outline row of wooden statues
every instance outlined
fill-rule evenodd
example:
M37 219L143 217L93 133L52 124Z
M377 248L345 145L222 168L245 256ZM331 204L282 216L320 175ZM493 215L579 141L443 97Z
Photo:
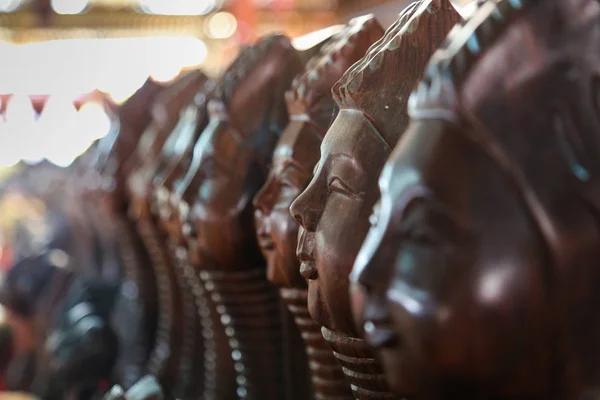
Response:
M167 399L213 399L600 399L600 267L600 188L594 171L600 137L600 51L600 4L595 0L487 0L465 22L447 0L418 0L406 8L386 32L371 15L355 19L315 48L299 53L285 36L271 35L244 49L219 80L212 80L195 70L165 88L150 81L118 110L118 129L98 143L72 179L87 216L96 228L101 256L97 266L79 266L61 309L61 323L43 331L45 385L74 399L115 382L127 389L149 373L157 378ZM6 299L20 299L20 287L5 285Z

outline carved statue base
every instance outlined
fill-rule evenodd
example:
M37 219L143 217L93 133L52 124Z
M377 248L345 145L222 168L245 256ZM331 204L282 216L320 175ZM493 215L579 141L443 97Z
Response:
M138 232L149 254L156 278L158 305L158 321L155 342L148 364L148 372L157 377L161 383L165 392L171 394L178 379L179 367L183 337L183 327L184 323L177 279L174 269L168 264L166 247L159 237L158 231L151 219L138 219L136 224Z
M142 245L137 239L137 235L132 224L122 218L116 217L115 221L120 247L120 255L123 271L122 285L115 309L112 324L117 332L118 336L123 342L116 369L117 380L125 389L129 388L144 377L146 364L154 339L156 324L156 313L157 301L155 281L153 272L151 268L142 268L142 260L138 255L143 254Z
M310 365L312 382L314 388L316 400L332 400L353 399L352 391L337 360L335 358L331 349L325 341L321 332L321 326L316 323L310 316L307 306L307 290L297 289L281 288L280 293L281 297L292 315L305 343Z
M375 357L372 349L368 346L364 340L343 335L322 327L321 332L324 339L330 346L335 357L341 365L346 378L350 383L353 394L356 399L365 400L373 400L396 399L397 397L390 393L380 366Z
M231 272L201 271L200 277L208 294L215 305L231 349L231 356L235 363L237 394L240 398L263 400L284 398L284 380L282 346L282 329L279 297L277 291L267 280L264 269L255 271ZM215 330L215 336L221 335Z
M180 376L174 393L180 394L184 397L192 399L200 397L203 389L203 382L197 378L203 375L204 363L204 348L201 334L202 328L200 315L197 311L194 293L195 287L201 285L199 280L190 280L195 276L195 272L189 263L186 248L178 247L167 237L164 239L167 243L171 262L174 268L180 290L181 305L184 318L184 325L181 360L179 370Z
M193 293L200 324L199 329L203 342L203 349L202 360L204 373L203 380L203 400L237 399L236 374L230 348L227 337L223 334L224 330L220 316L217 312L215 303L209 298L209 294L205 289L196 269L190 264L190 273L186 272L186 277ZM188 248L179 246L177 256L189 264Z

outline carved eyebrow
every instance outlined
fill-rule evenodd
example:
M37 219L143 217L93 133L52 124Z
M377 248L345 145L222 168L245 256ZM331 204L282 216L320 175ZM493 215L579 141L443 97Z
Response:
M364 169L360 165L356 160L345 153L338 152L339 153L330 154L329 158L329 162L334 169L339 164L347 165L351 166L352 170L356 171L358 173Z

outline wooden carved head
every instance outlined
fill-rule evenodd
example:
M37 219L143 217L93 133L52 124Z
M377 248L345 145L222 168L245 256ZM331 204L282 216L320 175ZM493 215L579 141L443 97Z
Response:
M452 33L443 47L434 54L423 79L409 100L410 125L387 163L380 178L381 200L374 210L371 229L355 265L352 280L357 283L357 321L363 326L368 341L379 350L389 380L398 394L440 398L595 398L600 362L598 303L600 236L597 153L600 142L598 88L600 65L600 4L590 0L503 0L483 2L468 22Z

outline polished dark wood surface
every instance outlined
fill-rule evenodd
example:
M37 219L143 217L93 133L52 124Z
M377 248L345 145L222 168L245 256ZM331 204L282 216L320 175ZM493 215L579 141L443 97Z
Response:
M598 221L594 154L598 129L598 105L595 95L599 59L596 51L600 37L600 5L595 1L570 0L564 1L485 1L468 23L452 33L443 47L435 53L408 105L412 122L385 167L380 180L381 202L375 209L371 231L354 268L356 314L369 342L378 349L388 380L396 392L426 399L561 399L596 398L598 385L597 298Z
M382 39L373 45L362 59L347 70L342 79L333 88L334 97L340 110L321 144L321 158L315 169L314 176L308 186L291 205L290 212L301 226L298 242L297 254L301 264L300 272L308 281L308 310L315 321L334 334L329 340L335 351L351 348L345 342L354 342L356 347L355 362L347 365L344 371L353 384L352 388L356 398L389 398L389 392L379 368L354 371L350 364L358 365L362 357L372 364L375 357L362 339L353 321L349 296L349 275L356 257L369 228L369 218L373 206L378 199L377 179L385 161L408 123L408 116L405 111L412 85L420 76L430 57L460 17L448 2L432 1L419 1L404 10L397 23L391 26ZM368 379L354 380L357 373L363 377Z
M153 181L161 165L161 152L179 121L182 109L193 99L208 79L200 70L190 72L177 80L160 93L152 107L152 122L141 137L135 152L128 161L131 173L128 182L130 200L129 217L135 222L138 233L143 242L151 263L145 268L153 268L156 281L158 300L157 330L153 348L148 362L147 371L156 377L167 394L176 396L195 379L186 364L187 354L183 350L189 350L188 324L195 324L195 320L186 318L185 295L181 292L187 289L181 286L182 281L179 270L169 257L169 249L158 225L158 215L152 214L152 204L154 193Z
M79 163L77 171L51 183L53 193L64 191L63 209L71 209L67 221L73 240L57 233L51 243L66 241L69 262L61 267L43 253L21 260L4 276L0 301L7 309L8 334L0 346L7 387L30 391L48 400L99 398L114 383L106 398L119 399L412 399L416 400L485 399L597 399L600 365L597 314L599 192L595 165L598 131L598 53L600 5L596 0L482 0L470 20L463 22L447 0L420 0L412 3L386 32L369 16L358 18L305 54L298 53L285 36L270 35L243 49L232 65L215 82L196 70L165 86L150 81L124 105L110 109L118 123Z
M206 308L202 285L190 262L183 234L183 228L178 217L177 208L172 207L171 197L175 188L183 178L191 162L192 152L195 144L208 122L207 102L214 88L214 82L206 79L191 101L182 112L178 122L172 133L165 143L161 152L160 164L153 179L153 195L151 209L154 218L158 223L161 237L166 245L170 262L174 269L179 287L184 326L181 347L181 359L179 365L178 382L175 392L186 398L211 398L211 389L214 385L214 379L211 375L211 369L206 369L207 355L210 351L204 338L206 336L210 339L210 335L205 335L202 323Z
M286 37L280 36L269 36L262 39L255 45L244 49L218 82L216 90L209 103L210 122L196 144L190 168L179 191L181 217L186 224L190 247L190 257L202 280L211 316L207 321L216 340L228 343L229 349L216 348L215 365L227 364L233 359L233 372L221 369L222 376L234 382L221 382L217 390L234 390L239 396L258 399L283 398L283 384L280 304L276 289L266 280L264 262L257 244L253 223L253 209L251 200L265 180L272 151L288 120L284 99L284 94L304 65Z
M299 227L289 212L289 206L308 183L319 156L319 145L330 124L335 105L331 92L332 87L349 67L363 56L371 44L383 35L383 29L371 15L352 21L321 48L320 52L308 61L305 72L294 80L291 88L285 96L291 119L275 149L271 169L266 182L254 199L256 228L258 240L267 263L267 276L270 282L281 287L281 297L293 316L297 329L288 331L295 334L298 329L304 339L310 365L310 371L316 399L352 398L350 387L333 355L320 334L320 327L308 316L307 303L307 285L299 270L300 264L295 254ZM309 366L305 364L285 367L295 371ZM300 386L302 382L289 382L288 386ZM287 342L293 342L294 338L286 337Z

